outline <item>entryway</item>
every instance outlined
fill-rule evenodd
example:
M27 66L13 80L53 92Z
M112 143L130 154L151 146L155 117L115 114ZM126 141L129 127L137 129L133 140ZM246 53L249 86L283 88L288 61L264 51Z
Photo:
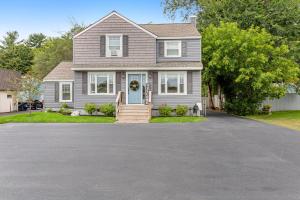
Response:
M145 72L127 72L126 76L127 81L126 86L126 104L144 104L145 102L145 91L147 80L147 73Z

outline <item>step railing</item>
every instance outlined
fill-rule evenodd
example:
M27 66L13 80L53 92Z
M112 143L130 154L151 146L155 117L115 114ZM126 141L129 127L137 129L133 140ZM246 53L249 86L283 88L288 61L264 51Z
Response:
M118 117L120 110L120 106L122 105L123 101L123 97L122 93L123 93L122 91L118 91L117 97L115 103L115 108L116 118L118 121Z
M148 110L149 116L148 114L149 117L149 121L151 119L152 113L152 92L150 89L148 92Z

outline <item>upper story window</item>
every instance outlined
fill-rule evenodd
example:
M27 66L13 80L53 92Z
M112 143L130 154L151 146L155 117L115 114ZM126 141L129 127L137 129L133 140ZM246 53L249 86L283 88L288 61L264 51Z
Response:
M115 93L115 73L113 72L90 72L88 75L88 94L91 95L114 95Z
M106 37L106 57L122 57L123 52L122 51L122 38L123 38L121 34L107 34Z
M165 41L164 44L164 49L165 47L164 51L165 51L164 53L165 57L181 57L181 41Z
M62 102L72 102L72 82L60 82L59 85L59 101Z

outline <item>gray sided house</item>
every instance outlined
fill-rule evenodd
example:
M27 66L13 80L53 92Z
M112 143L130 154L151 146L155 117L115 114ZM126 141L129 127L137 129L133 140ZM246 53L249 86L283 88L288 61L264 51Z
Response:
M147 114L148 119L151 115L156 115L157 108L162 104L166 104L175 108L177 104L186 105L191 108L197 103L201 102L201 72L202 68L201 57L201 37L194 23L148 24L137 24L114 11L74 36L73 43L73 62L62 62L44 78L45 89L44 94L45 108L58 108L62 103L66 103L75 109L81 110L87 102L99 104L110 103L116 104L116 114L119 121L134 120L146 121L134 114L139 113Z

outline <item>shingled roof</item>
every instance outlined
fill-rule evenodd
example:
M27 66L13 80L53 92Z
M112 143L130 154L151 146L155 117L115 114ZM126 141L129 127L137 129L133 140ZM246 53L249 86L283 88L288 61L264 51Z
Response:
M21 76L22 75L18 72L12 70L4 69L0 69L0 90L16 90L17 88L17 78L18 80Z
M65 61L60 63L42 80L47 81L51 81L55 80L59 81L64 80L74 80L74 74L72 70L71 71L72 66L72 62L65 62Z
M159 37L200 37L200 34L197 29L193 24L189 23L172 23L168 24L139 24L141 27L149 31Z

